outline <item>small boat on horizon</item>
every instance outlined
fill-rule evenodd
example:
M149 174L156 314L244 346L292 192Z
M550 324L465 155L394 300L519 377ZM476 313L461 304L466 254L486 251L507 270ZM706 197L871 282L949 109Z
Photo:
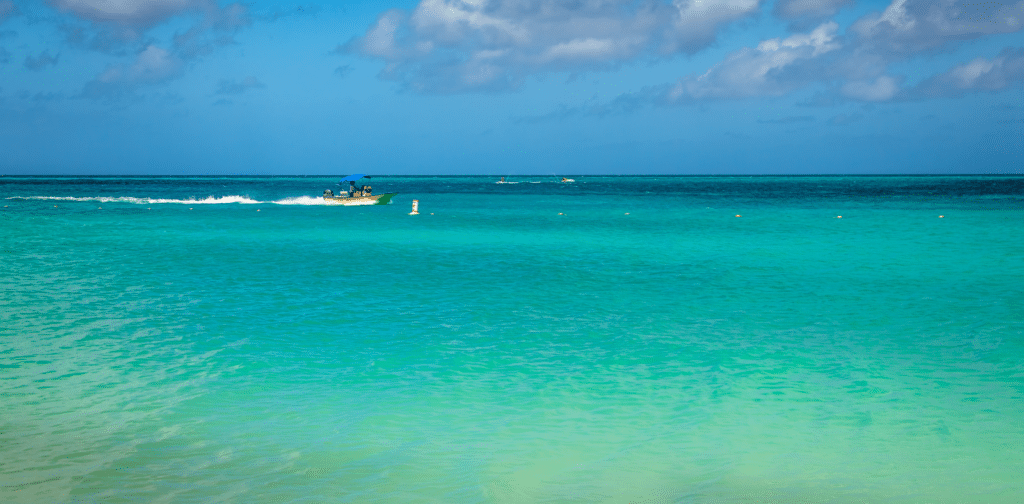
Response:
M347 192L343 192L336 196L331 189L325 190L323 196L324 201L329 205L357 206L372 205L387 205L397 193L387 193L376 195L372 194L372 187L368 185L364 185L356 187L355 182L363 178L369 179L369 176L362 174L354 174L341 179L338 183L349 182L349 187Z

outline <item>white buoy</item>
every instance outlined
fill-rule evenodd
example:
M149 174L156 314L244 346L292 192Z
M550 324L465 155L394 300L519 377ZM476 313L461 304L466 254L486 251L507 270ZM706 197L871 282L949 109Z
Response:
M411 215L417 215L419 214L418 209L418 200L413 200L412 203L412 211L408 214Z

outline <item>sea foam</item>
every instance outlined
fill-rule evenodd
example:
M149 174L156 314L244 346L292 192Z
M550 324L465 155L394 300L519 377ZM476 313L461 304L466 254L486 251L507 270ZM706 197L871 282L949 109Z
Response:
M117 203L148 204L268 204L310 206L328 205L324 199L319 197L302 196L286 198L272 201L262 201L253 199L247 196L235 195L216 197L212 196L202 199L189 198L185 199L133 197L129 196L113 197L104 197L100 196L94 197L34 196L22 196L8 197L7 200L40 200L86 202Z
M287 198L273 201L271 203L282 205L299 205L306 206L327 205L326 201L322 198L318 197L302 196L297 197Z
M40 196L22 196L8 197L9 200L41 200L87 202L93 201L104 203L160 204L256 204L265 202L252 199L246 196L233 195L218 197L210 196L203 199L197 199L193 198L185 199L147 198L125 196L121 197L82 197Z

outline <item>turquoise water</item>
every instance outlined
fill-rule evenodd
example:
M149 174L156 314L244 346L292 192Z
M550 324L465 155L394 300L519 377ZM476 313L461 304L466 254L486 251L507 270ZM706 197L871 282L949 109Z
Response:
M797 503L1009 503L1024 500L1024 218L1024 177L582 177L572 184L549 177L523 177L498 185L495 178L375 177L374 192L400 192L391 206L321 207L316 198L338 178L0 178L0 502L22 502ZM420 200L420 216L408 216L412 198Z

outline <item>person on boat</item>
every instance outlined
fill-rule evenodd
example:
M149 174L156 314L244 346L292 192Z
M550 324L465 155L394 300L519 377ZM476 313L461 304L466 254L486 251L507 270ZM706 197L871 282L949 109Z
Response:
M568 182L568 179L564 177L561 180L561 182L566 183L564 182Z
M501 177L501 178L500 182L504 183L505 181L505 177Z
M372 187L367 185L363 187L363 191L362 195L365 196L371 196L372 194Z
M349 197L351 197L355 196L356 189L354 183L354 181L350 181L350 186L348 192Z

